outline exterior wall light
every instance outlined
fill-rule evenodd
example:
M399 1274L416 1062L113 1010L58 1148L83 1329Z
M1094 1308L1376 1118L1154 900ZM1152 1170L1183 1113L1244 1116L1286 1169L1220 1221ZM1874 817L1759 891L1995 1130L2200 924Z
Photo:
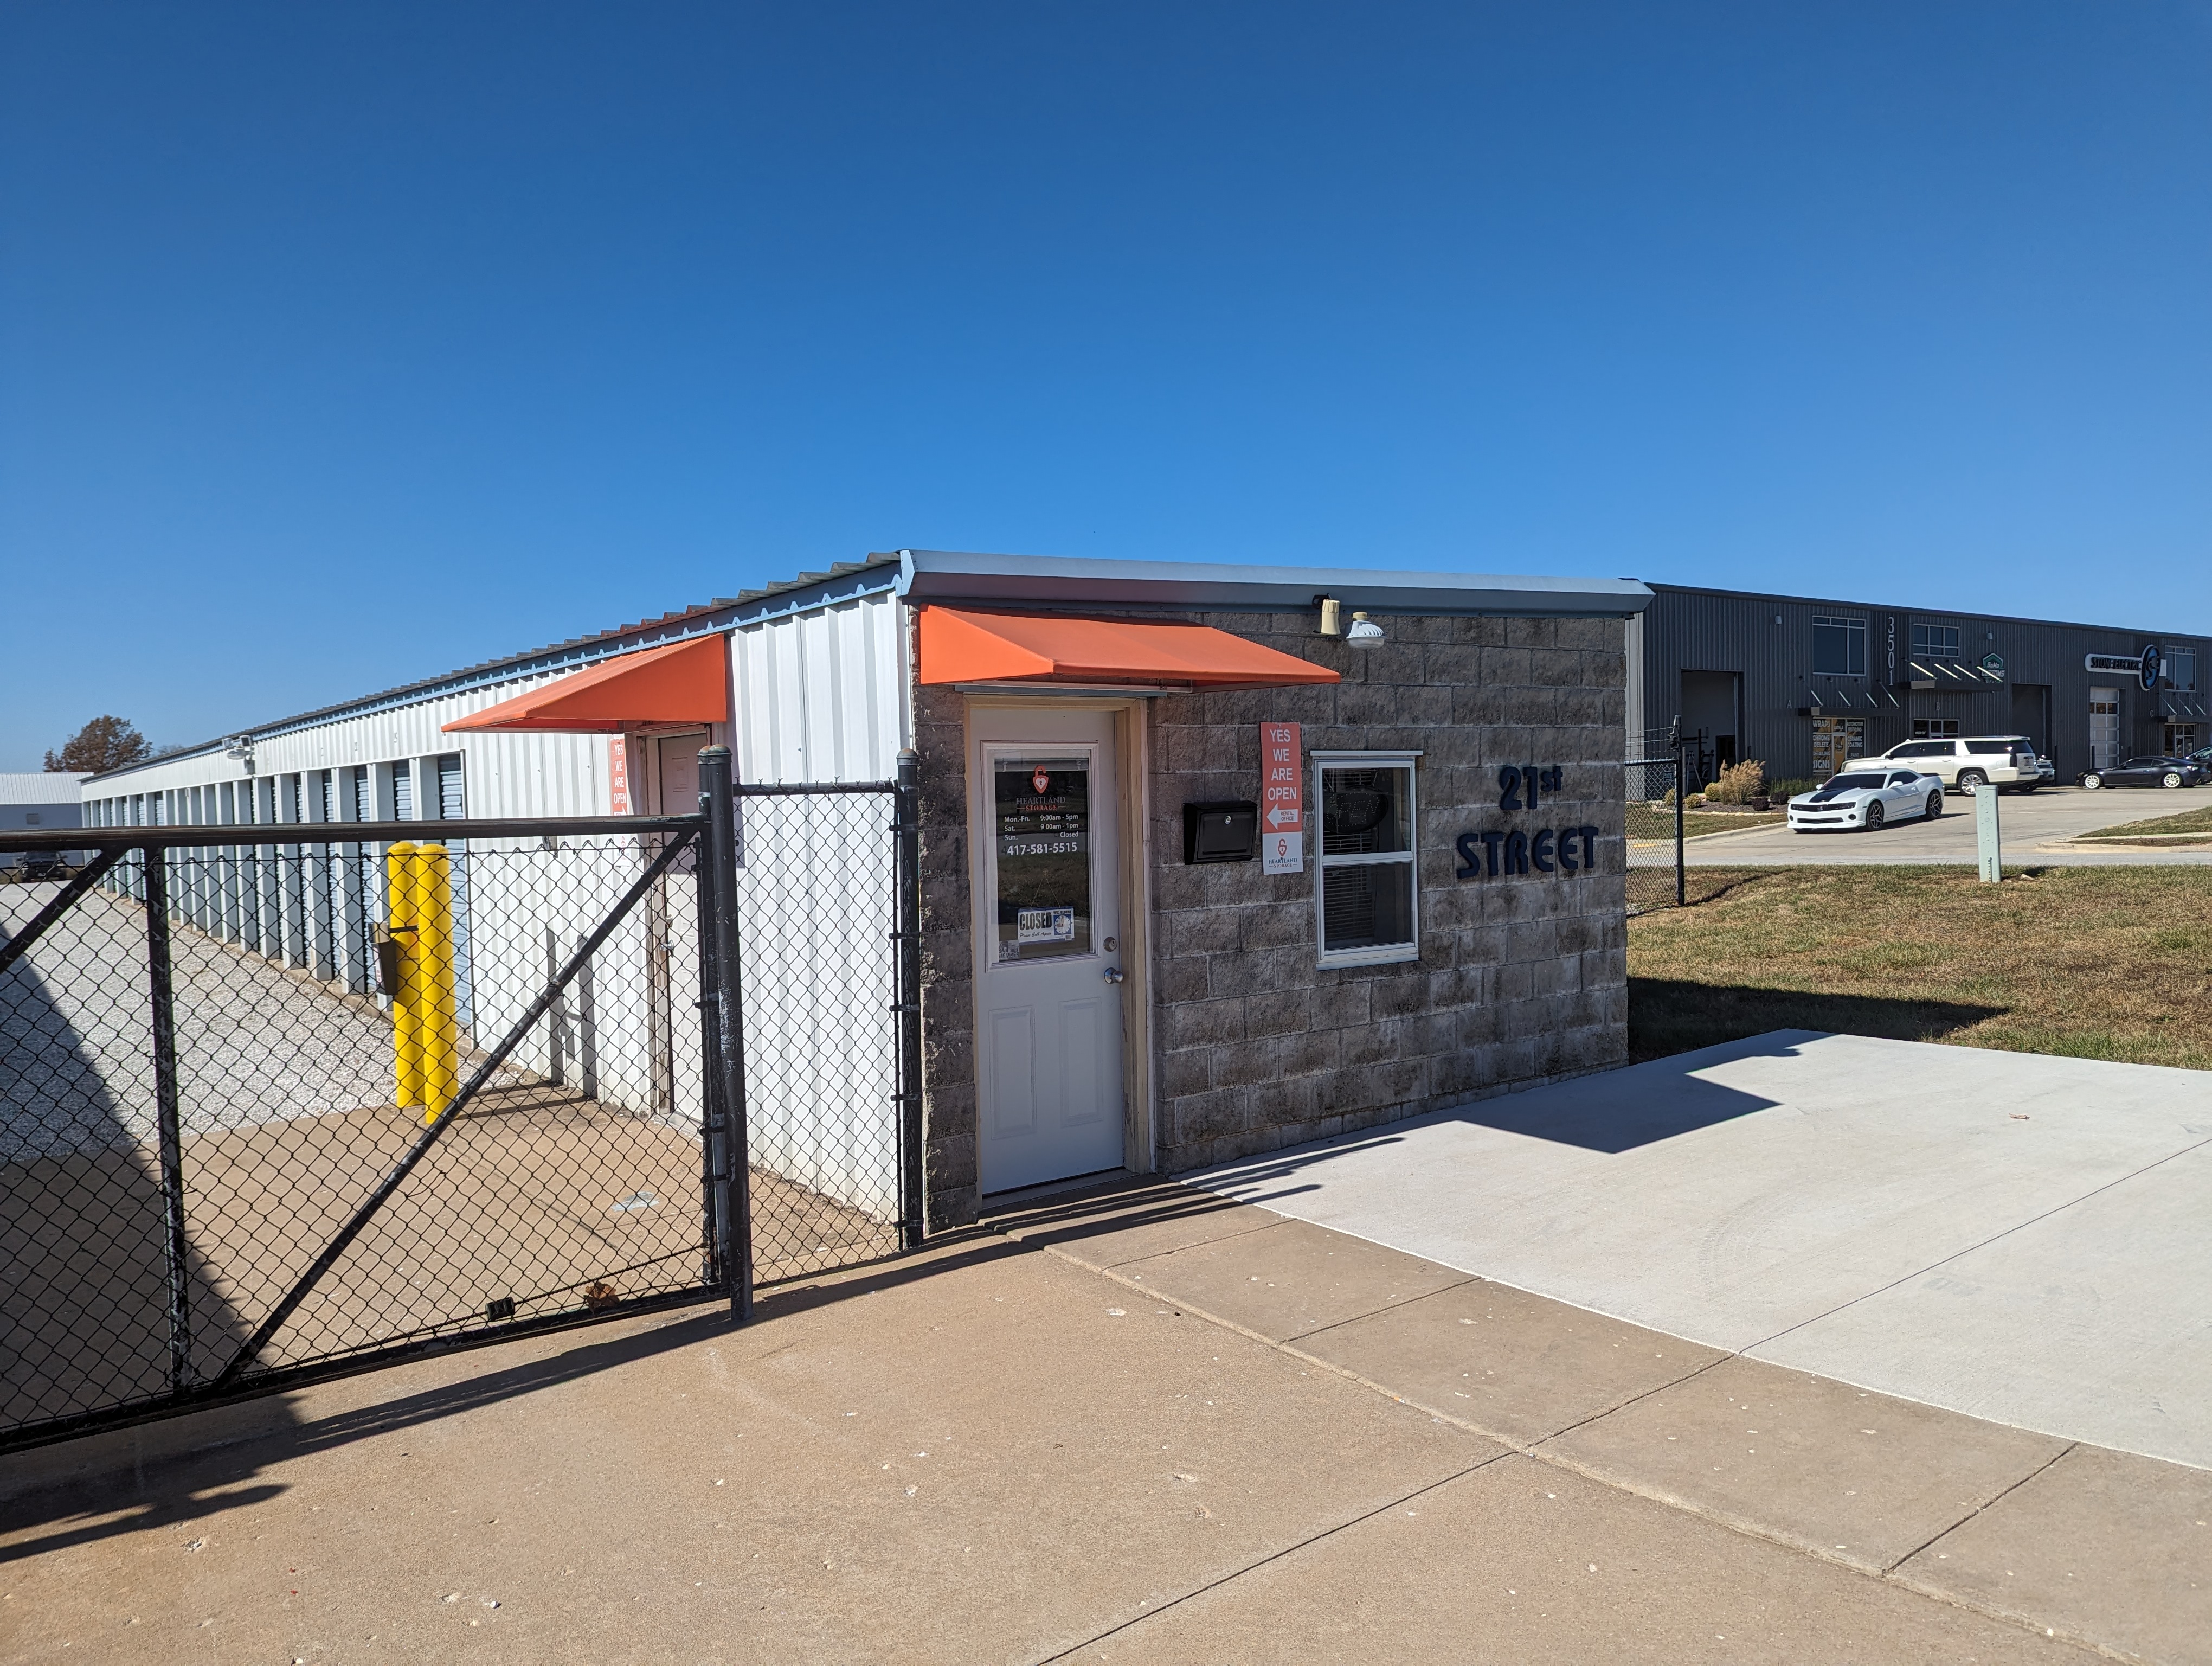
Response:
M1354 611L1352 623L1346 636L1347 645L1365 649L1385 640L1383 629L1370 620L1365 611Z
M1327 596L1316 596L1316 600L1320 611L1319 635L1327 637L1340 637L1343 634L1340 616L1340 605L1338 599Z

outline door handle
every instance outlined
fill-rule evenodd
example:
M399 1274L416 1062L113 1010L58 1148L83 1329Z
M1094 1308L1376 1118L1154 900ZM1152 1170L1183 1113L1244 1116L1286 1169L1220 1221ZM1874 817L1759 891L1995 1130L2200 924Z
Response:
M1125 974L1118 968L1108 967L1104 971L1105 981L1110 984L1121 985L1125 980Z

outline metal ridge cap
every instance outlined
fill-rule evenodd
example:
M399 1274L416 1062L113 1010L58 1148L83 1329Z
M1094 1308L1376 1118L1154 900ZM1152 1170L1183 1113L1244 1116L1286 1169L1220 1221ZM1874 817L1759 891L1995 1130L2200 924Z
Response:
M900 550L902 598L915 602L1097 603L1172 607L1258 605L1269 610L1305 611L1317 594L1336 594L1352 605L1382 613L1491 613L1524 616L1623 616L1641 612L1653 596L1639 580L1183 562L1060 556L1014 556L969 551Z

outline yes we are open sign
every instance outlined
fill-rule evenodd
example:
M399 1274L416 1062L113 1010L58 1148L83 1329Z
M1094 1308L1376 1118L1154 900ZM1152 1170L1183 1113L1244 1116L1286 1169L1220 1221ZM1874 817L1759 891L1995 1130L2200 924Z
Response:
M1262 722L1260 726L1261 757L1261 787L1259 832L1265 873L1296 873L1303 871L1303 807L1300 725Z

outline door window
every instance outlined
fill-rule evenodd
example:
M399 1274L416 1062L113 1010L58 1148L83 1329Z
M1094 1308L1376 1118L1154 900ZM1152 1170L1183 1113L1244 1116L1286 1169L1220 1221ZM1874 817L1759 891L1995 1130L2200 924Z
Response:
M1813 719L1814 768L1817 775L1822 778L1841 771L1848 761L1865 754L1865 720L1822 717Z
M1093 917L1091 825L1091 761L1087 756L996 757L993 760L993 799L994 959L1000 963L1030 962L1090 955L1092 952Z
M2118 752L2119 694L2118 688L2092 687L2089 691L2089 733L2092 769L2102 770L2112 768Z
M1318 877L1320 964L1369 964L1418 958L1413 836L1415 823L1413 759L1402 755L1316 755L1322 838Z

